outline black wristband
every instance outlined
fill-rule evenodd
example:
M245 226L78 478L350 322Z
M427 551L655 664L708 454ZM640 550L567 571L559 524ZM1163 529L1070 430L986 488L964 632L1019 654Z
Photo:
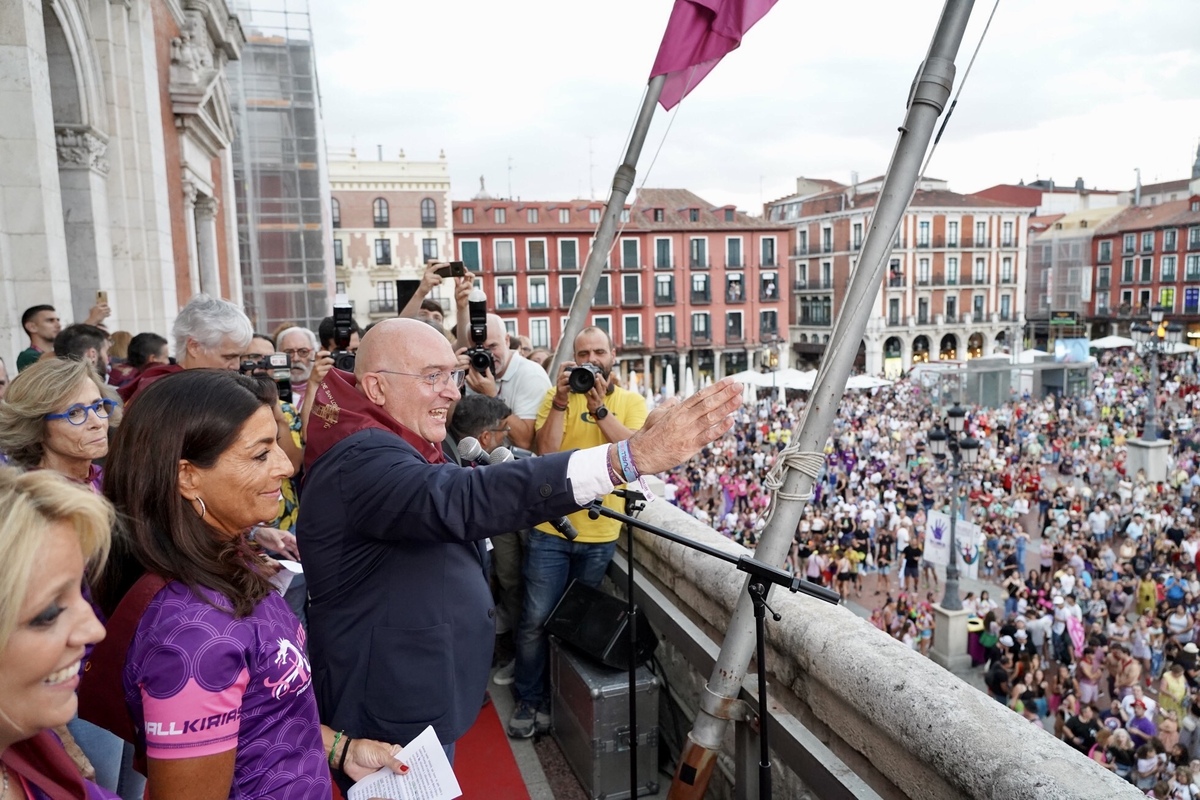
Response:
M568 405L559 405L556 401L552 400L552 408L557 411L562 412L566 412L568 409Z
M345 739L345 745L338 764L338 770L344 773L344 767L352 739L348 735Z

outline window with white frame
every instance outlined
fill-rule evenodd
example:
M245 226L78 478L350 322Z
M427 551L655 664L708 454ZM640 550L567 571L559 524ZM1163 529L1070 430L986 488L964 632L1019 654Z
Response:
M670 238L655 238L655 269L668 269L672 268L672 243Z
M610 286L610 275L602 275L596 289L595 293L593 297L592 306L599 306L603 307L612 305Z
M341 239L334 239L333 241L334 261L336 266L342 266L344 262L343 249L343 243Z
M930 235L931 223L928 221L924 220L918 222L918 228L917 247L930 247Z
M1164 255L1161 259L1161 280L1164 282L1173 283L1176 279L1177 256L1173 255Z
M375 239L375 261L377 265L391 265L392 261L391 256L391 243L389 239Z
M702 237L695 237L690 239L689 245L690 251L690 266L693 268L708 268L707 245L707 239Z
M694 342L708 342L711 338L711 325L710 321L711 317L709 312L693 312L691 315L691 329Z
M973 275L973 279L975 283L990 283L990 272L987 259L983 256L975 259L975 265Z
M764 310L760 312L760 336L766 338L773 337L778 335L778 312L775 310Z
M621 240L621 269L637 269L640 265L639 240L635 238L625 238Z
M946 280L948 285L957 285L959 282L959 258L952 256L947 257L946 274Z
M495 208L493 214L495 224L505 224L507 219L506 208Z
M510 319L505 319L503 322L506 334L510 336L517 336L518 334L516 320Z
M467 240L459 239L459 248L460 260L464 261L464 266L469 270L475 272L481 271L481 244L479 240Z
M463 224L473 224L475 220L474 208L470 207L463 207L460 211L460 219Z
M670 314L656 314L655 320L656 334L656 339L660 341L668 341L673 342L675 338L675 328L674 324L675 320L674 315Z
M731 342L734 341L739 341L744 338L743 321L743 313L740 311L726 311L726 340Z
M574 239L559 239L559 268L563 270L577 270L579 267L578 252L578 242Z
M578 288L579 277L575 275L559 275L560 287L560 306L564 308L569 307L573 300Z
M917 276L919 285L929 285L931 280L931 276L930 259L921 257L918 261L918 274Z
M526 241L527 253L527 258L528 270L541 271L547 270L546 243L544 239L531 239Z
M511 310L516 308L517 304L515 277L499 277L495 279L496 295L496 308L503 310Z
M569 224L570 220L570 212L569 208L558 208L558 222L561 224Z
M592 325L604 331L611 338L612 334L611 327L611 315L596 315L592 317Z
M422 253L424 262L435 261L438 259L438 240L431 238L422 239Z
M760 274L760 300L766 302L774 301L779 299L777 272L771 271L762 271Z
M959 247L959 221L947 221L947 247Z
M641 276L638 274L626 274L622 276L622 300L625 305L634 306L641 305Z
M772 267L776 266L776 237L763 237L760 244L761 248L761 258L760 267Z
M984 247L989 246L987 228L987 220L975 221L975 236L974 247Z
M510 272L515 270L514 244L513 240L496 240L493 242L494 252L494 267L496 272Z
M545 276L532 276L528 278L528 300L530 308L541 309L549 307L548 286L548 278Z
M601 220L601 209L597 208L591 208L589 211L589 224L599 224Z
M639 345L643 342L642 335L642 319L640 315L636 314L623 315L623 343L627 346L634 346Z
M527 208L526 210L527 224L539 224L539 209L535 208Z
M1013 271L1013 261L1011 257L1004 257L1001 261L1001 283L1012 283L1014 278Z
M726 240L726 262L725 266L728 268L742 268L742 237L728 237Z
M549 323L548 318L541 318L532 318L529 320L530 326L530 339L532 347L537 348L550 348Z
M1173 251L1177 249L1177 229L1165 229L1163 232L1163 251Z
M1014 225L1012 221L1002 221L1002 237L1001 246L1006 247L1011 247L1015 245L1014 230Z

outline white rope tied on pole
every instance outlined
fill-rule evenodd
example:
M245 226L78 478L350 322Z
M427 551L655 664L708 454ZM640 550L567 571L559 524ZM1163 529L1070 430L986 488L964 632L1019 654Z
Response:
M826 458L824 452L800 452L798 442L789 444L780 452L764 480L764 485L772 496L772 508L781 500L796 500L807 502L812 499L812 491L805 495L783 492L784 479L788 469L795 469L812 478L815 485L825 464Z

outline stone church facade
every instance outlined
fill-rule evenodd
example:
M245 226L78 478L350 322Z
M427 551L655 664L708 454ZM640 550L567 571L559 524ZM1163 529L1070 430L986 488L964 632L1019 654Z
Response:
M0 247L0 354L8 364L28 344L19 323L23 309L39 303L53 303L65 323L84 319L100 290L106 291L114 314L105 322L109 329L167 334L179 307L201 290L242 303L230 151L234 129L229 107L225 64L239 58L245 35L223 0L16 0L0 4Z

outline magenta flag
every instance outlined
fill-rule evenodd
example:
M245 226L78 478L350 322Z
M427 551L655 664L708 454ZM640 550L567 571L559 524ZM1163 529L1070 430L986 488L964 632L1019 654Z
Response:
M660 99L663 108L669 110L679 103L716 65L725 55L739 47L744 34L772 8L778 0L676 0L650 76L667 75Z

